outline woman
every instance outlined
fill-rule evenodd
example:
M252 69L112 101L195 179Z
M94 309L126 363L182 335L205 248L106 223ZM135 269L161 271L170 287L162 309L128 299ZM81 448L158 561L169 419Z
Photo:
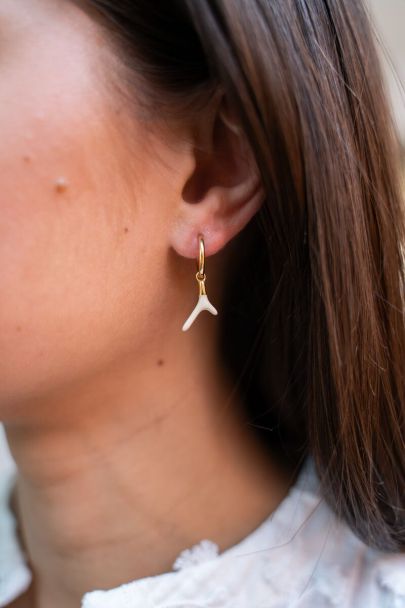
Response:
M1 88L1 262L2 266L0 412L13 458L2 477L0 606L28 607L239 608L405 606L404 309L404 215L398 188L397 153L367 16L359 0L171 0L1 0L0 13L2 39Z

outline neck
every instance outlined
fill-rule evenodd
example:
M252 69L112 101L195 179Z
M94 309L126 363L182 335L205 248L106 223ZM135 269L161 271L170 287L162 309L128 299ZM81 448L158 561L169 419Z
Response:
M130 359L100 371L91 378L31 407L36 419L6 425L8 440L19 471L16 488L16 507L24 544L34 575L37 605L44 608L56 605L61 608L77 607L84 592L99 588L111 588L138 578L171 570L173 561L180 551L205 538L215 540L221 551L237 542L261 523L278 504L287 491L287 482L260 447L242 416L242 411L228 379L212 351L202 350L197 336L170 350L176 357L162 355L162 344L158 357L145 355L141 362Z

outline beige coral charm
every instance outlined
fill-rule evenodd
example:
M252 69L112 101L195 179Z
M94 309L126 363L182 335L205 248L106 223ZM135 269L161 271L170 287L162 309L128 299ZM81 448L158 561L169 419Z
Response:
M197 304L192 312L188 318L183 325L182 330L185 331L189 329L189 328L200 313L204 310L210 311L213 315L217 315L218 313L214 306L210 303L206 294L200 295L199 296Z

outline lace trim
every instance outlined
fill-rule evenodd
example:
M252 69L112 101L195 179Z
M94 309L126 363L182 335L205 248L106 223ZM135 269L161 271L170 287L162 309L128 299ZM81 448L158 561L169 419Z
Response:
M189 548L182 551L176 559L172 566L173 570L180 570L205 562L212 560L218 557L219 553L219 546L214 542L207 539L203 539L198 543Z

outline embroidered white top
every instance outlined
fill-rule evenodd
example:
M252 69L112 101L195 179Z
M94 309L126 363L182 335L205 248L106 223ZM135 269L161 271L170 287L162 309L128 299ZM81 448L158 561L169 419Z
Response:
M273 513L242 541L221 553L214 541L205 539L192 547L181 552L174 561L172 571L157 575L138 579L112 589L89 590L82 598L81 608L350 608L405 608L405 554L386 554L367 547L330 510L319 494L317 478L309 458L297 480L287 496ZM0 424L0 607L5 607L27 589L31 581L31 573L16 535L16 522L8 504L11 490L15 481L16 468L8 450Z

